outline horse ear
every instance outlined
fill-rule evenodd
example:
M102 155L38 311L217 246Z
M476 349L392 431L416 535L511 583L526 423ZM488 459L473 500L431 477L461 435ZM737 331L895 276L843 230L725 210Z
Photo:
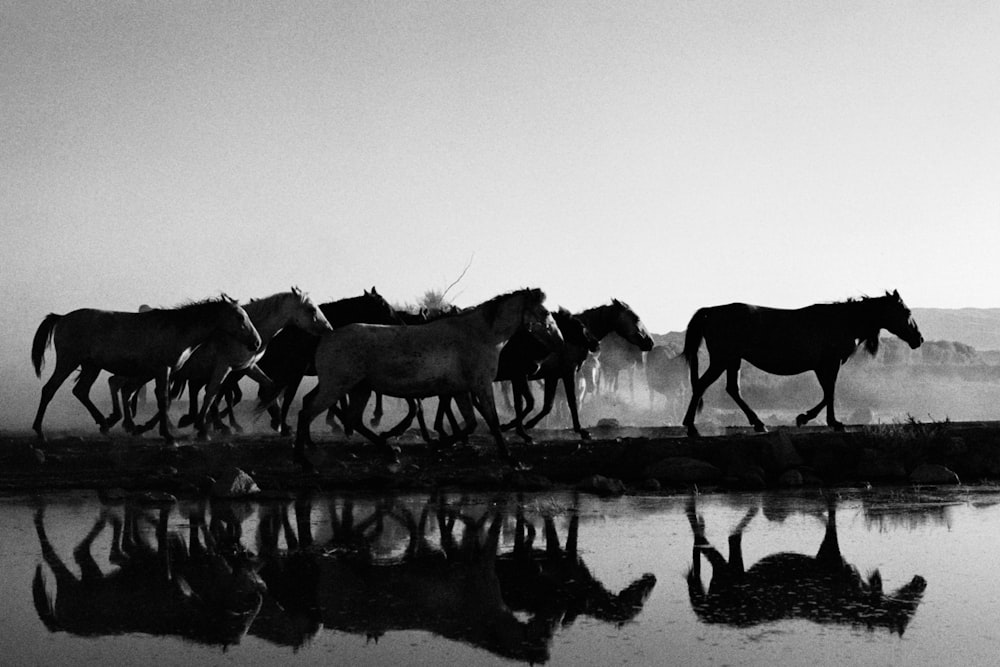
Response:
M377 295L376 287L373 285L370 292L371 295Z
M894 290L892 294L892 296L896 298L897 299L901 300L898 290Z

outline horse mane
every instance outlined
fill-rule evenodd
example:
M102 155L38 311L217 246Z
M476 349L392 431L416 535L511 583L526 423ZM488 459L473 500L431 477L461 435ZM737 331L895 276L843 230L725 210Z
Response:
M222 292L219 297L209 297L200 300L184 302L174 308L153 308L145 312L147 315L182 323L194 322L203 319L206 311L213 311L223 304L238 304L238 302Z
M301 301L305 300L307 296L303 291L298 288L293 286L290 291L280 292L264 297L250 299L248 305L252 304L260 306L264 315L269 315L273 312L279 309L281 302L290 296L294 297Z
M488 323L492 324L495 320L499 312L500 305L507 300L515 296L522 295L526 298L531 305L540 304L544 302L546 296L540 288L525 288L499 295L488 300L463 312L474 310L481 312Z

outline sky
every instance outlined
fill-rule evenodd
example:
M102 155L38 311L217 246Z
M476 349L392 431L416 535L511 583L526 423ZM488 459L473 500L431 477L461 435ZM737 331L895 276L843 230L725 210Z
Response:
M543 287L550 306L581 310L619 298L629 303L653 333L682 330L697 307L735 301L793 307L897 289L911 307L1000 307L1000 2L705 1L334 2L0 1L0 214L4 238L0 277L0 324L9 336L0 361L38 386L29 362L30 338L45 314L85 307L131 310L143 303L167 307L225 292L239 299L262 297L298 285L320 302L356 295L373 285L394 304L414 303L429 289L443 290L467 270L447 296L464 307L520 287Z

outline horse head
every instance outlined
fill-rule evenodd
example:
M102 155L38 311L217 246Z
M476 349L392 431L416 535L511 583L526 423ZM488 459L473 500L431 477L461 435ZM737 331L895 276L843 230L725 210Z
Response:
M544 306L545 293L538 289L524 290L525 298L522 311L522 323L529 333L553 349L561 347L565 342L559 327L552 315Z
M245 311L237 301L223 293L218 303L222 310L218 322L218 328L245 345L250 351L255 352L261 348L262 342L259 334Z
M652 349L654 343L646 328L637 315L628 304L614 298L612 302L616 310L614 331L644 352Z
M884 319L881 326L904 341L913 349L918 348L923 342L923 338L909 308L905 305L898 292L894 290L891 294L887 291L885 296L879 300L884 306L881 314Z
M290 295L291 307L289 323L313 335L319 336L334 329L323 313L307 294L298 288L293 286Z

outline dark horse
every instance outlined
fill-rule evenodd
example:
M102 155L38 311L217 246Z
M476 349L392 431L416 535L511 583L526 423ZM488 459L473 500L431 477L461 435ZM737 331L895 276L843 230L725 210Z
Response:
M284 393L280 408L274 404L267 407L271 417L271 426L284 435L292 433L287 423L287 415L295 395L305 375L315 375L314 356L321 337L297 327L291 326L283 329L271 340L263 357L256 364L273 382L271 397L283 389ZM385 324L401 324L401 320L387 301L372 287L371 291L364 291L363 295L321 304L319 308L334 330L352 323Z
M43 388L33 427L39 439L43 439L42 422L46 408L58 388L77 367L81 368L73 393L88 410L104 434L108 429L107 420L89 398L90 389L102 370L125 376L155 377L161 436L168 441L172 440L166 415L169 404L169 382L171 372L185 361L192 351L217 332L228 334L253 352L261 347L261 339L245 311L231 298L225 296L172 309L155 309L138 313L85 309L79 309L64 315L48 314L34 335L31 356L36 373L40 377L45 351L49 344L55 345L57 366Z
M590 439L589 433L581 427L578 414L575 373L589 353L586 348L568 345L563 347L561 352L546 359L537 373L531 379L544 379L544 396L542 409L523 425L526 430L532 428L551 411L559 381L562 380L574 430L580 434L581 439ZM614 298L611 304L591 308L575 315L595 340L600 341L613 331L644 352L653 348L653 341L637 314L626 303ZM533 402L529 391L521 395L529 407L517 420L521 420L531 409Z
M811 370L816 372L824 397L816 406L797 416L795 424L802 426L816 416L825 405L827 412L827 424L840 431L844 425L836 420L834 409L834 389L840 366L848 360L861 344L873 356L878 350L880 329L886 329L916 349L924 340L898 291L881 296L827 304L817 304L794 310L777 309L738 303L698 309L688 325L683 352L691 371L692 397L683 422L691 436L698 435L694 422L696 412L701 410L704 392L723 372L727 373L727 392L743 411L756 431L765 432L764 424L739 394L739 372L743 359L766 372L779 375L792 375ZM698 378L698 350L703 339L709 354L709 368Z

